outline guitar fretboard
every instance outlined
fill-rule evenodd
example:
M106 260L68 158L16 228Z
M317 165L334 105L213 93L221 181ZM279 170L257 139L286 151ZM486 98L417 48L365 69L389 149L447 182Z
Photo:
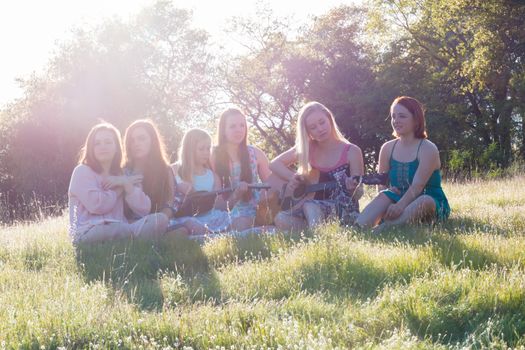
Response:
M379 174L372 174L360 176L353 176L352 178L356 180L361 183L369 185L382 185L386 184L388 177L388 173L383 173ZM303 192L307 193L316 192L324 190L332 189L337 187L337 181L328 181L330 182L325 182L306 186L305 191Z

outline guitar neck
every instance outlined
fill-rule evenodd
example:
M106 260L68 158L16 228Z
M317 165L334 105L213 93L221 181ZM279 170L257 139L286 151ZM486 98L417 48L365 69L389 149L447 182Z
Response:
M306 186L305 191L303 192L308 193L316 192L324 190L333 189L337 187L337 181L331 181L327 182L324 182L316 184L314 184Z
M270 185L262 183L258 183L260 184L249 184L248 187L250 189L270 189L271 187ZM236 189L232 187L228 187L220 190L214 191L212 191L218 194L221 194L234 191Z
M209 196L218 195L226 193L233 192L235 188L231 187L227 187L219 190L210 191L201 193L199 193L198 197L205 196ZM272 186L270 186L266 184L249 184L248 187L250 189L268 189Z
M361 175L352 176L352 179L364 184L369 185L375 185L386 184L388 177L388 173L382 173L380 174L371 174L365 175L359 176ZM338 181L332 181L324 182L315 184L307 185L304 192L309 193L336 188L338 185Z

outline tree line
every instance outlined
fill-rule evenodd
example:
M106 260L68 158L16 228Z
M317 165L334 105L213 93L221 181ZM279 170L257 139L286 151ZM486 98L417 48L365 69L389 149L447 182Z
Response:
M231 18L227 35L242 48L237 51L217 47L205 31L194 26L191 11L178 8L170 1L159 1L143 10L130 20L109 19L96 27L76 29L72 38L60 44L43 72L20 80L25 95L3 107L0 116L0 222L22 219L65 201L69 178L76 163L79 149L90 127L101 119L111 122L122 130L135 119L149 117L159 125L174 160L180 138L186 128L196 125L214 130L216 115L229 104L236 104L245 111L251 125L252 141L272 157L294 143L294 122L299 108L307 101L318 100L332 110L344 134L363 149L369 169L374 167L380 145L392 136L388 116L390 102L398 95L412 95L426 104L429 134L440 150L444 170L449 178L495 172L525 158L525 3L515 0L377 0L363 6L341 6L308 20L299 27L292 21L261 7L252 18Z

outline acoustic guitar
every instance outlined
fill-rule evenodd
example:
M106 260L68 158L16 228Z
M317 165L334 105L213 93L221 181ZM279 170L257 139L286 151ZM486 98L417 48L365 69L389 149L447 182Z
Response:
M257 211L256 222L257 225L270 225L279 211L286 210L293 211L301 207L305 202L314 198L317 192L336 189L340 187L337 181L319 182L319 178L320 172L316 169L312 169L308 174L303 176L303 181L293 192L288 186L288 182L273 173L265 182L271 186L271 190L265 192L268 194L260 199ZM353 176L351 177L359 183L369 185L386 185L388 182L388 173L374 173L361 176Z
M184 198L181 206L176 212L174 216L177 218L179 217L194 216L205 213L213 209L217 196L226 193L233 192L235 188L229 187L213 191L197 191L187 194ZM267 184L249 184L248 189L264 189L266 190L271 188L271 186Z

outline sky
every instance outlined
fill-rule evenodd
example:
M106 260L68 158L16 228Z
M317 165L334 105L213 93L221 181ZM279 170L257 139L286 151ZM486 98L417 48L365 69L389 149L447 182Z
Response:
M57 49L57 45L68 38L75 27L93 26L108 18L117 17L125 20L135 15L142 8L154 2L154 0L72 0L67 1L51 0L7 0L0 2L0 41L2 49L0 71L0 107L22 95L17 79L27 77L34 73L40 73ZM208 31L213 39L221 36L221 31L226 27L227 19L233 16L248 16L253 13L258 0L174 0L176 6L193 10L194 25ZM264 0L275 12L282 16L291 16L299 22L306 19L310 16L323 14L331 8L344 3L353 3L357 0Z

